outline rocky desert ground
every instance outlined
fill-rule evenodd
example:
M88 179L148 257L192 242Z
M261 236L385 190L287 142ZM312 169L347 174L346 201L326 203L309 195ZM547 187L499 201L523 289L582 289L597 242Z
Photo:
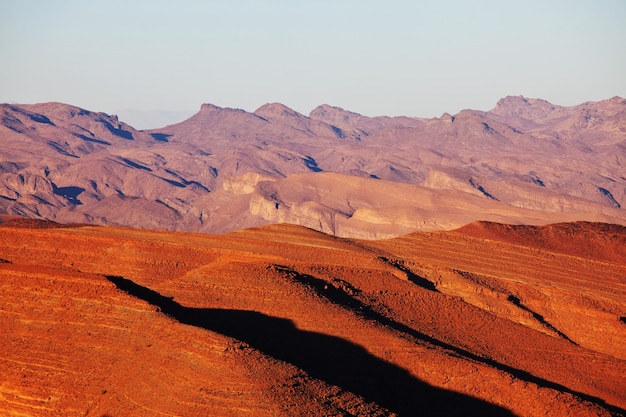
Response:
M418 232L391 239L363 240L334 237L302 226L283 224L244 229L221 235L199 234L105 226L61 225L54 222L3 216L0 237L0 414L8 416L349 416L618 416L626 411L626 228L614 224L581 222L525 227L479 221L453 231Z

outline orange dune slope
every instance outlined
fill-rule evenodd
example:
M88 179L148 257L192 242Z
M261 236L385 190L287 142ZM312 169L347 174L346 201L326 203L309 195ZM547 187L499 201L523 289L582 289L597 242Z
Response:
M0 415L15 416L327 416L346 415L369 416L538 416L596 416L625 415L626 403L626 267L623 244L626 228L589 223L527 228L484 223L449 232L418 233L384 241L340 239L298 226L278 225L247 229L220 236L92 226L55 228L54 224L3 219L0 238ZM581 234L607 244L588 248L571 245Z

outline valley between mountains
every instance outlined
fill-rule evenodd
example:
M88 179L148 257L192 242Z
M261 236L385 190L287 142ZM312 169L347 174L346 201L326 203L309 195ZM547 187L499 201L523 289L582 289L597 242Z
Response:
M481 222L454 231L421 232L379 241L338 238L296 225L270 225L218 235L143 230L108 226L67 226L24 218L2 217L0 255L0 414L8 416L334 416L338 415L371 416L612 416L626 415L626 229L622 226L581 222L541 226L513 226Z

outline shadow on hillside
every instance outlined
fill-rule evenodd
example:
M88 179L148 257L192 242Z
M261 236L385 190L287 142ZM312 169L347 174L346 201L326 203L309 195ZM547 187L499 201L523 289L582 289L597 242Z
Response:
M406 267L402 261L385 257L379 257L380 260L392 267L404 273L409 281L416 285L433 292L440 292L436 288L434 283L412 272L410 268Z
M600 398L573 390L561 384L539 377L528 372L497 361L491 358L481 356L422 333L375 310L350 295L343 290L324 280L307 274L303 274L284 266L274 265L278 270L292 279L313 289L319 296L353 311L366 319L372 320L387 327L446 350L451 353L470 360L475 361L508 373L521 380L539 385L538 386L572 394L580 398L594 403L619 415L626 415L625 411L618 407L608 404ZM414 274L409 269L394 263L389 264L405 272L411 281L428 290L438 292L432 282L422 279L427 283L419 283L415 281L422 278ZM563 337L572 343L566 336L552 326L550 327L556 331ZM539 320L546 323L540 315L535 315L532 311L528 310ZM387 262L387 258L381 258ZM432 289L429 284L433 285Z
M152 138L160 142L169 142L169 137L173 136L171 135L173 134L159 133L151 133Z
M534 319L538 321L541 325L554 332L562 338L567 341L573 344L578 346L579 345L562 332L547 321L545 319L543 316L532 310L522 303L520 299L513 295L509 295L507 298L508 301L512 303L519 308L531 314Z
M122 277L107 276L108 280L127 293L159 307L161 311L182 323L213 331L235 338L272 357L292 364L307 372L311 376L361 396L367 401L376 403L401 416L440 416L447 415L482 416L513 416L509 411L489 403L461 394L433 387L415 378L405 370L371 355L361 347L341 338L297 329L290 320L273 317L253 311L239 310L190 308L182 306L171 299Z

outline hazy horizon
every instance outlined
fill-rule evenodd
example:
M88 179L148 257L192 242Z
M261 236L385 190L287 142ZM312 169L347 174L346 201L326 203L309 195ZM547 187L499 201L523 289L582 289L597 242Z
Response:
M165 2L69 1L0 2L0 59L4 64L0 69L0 102L31 103L57 101L108 113L121 113L124 108L145 112L196 112L203 102L252 111L268 102L280 102L304 114L325 103L367 115L434 117L468 108L489 111L502 96L513 95L542 98L559 105L571 105L626 95L626 56L620 54L626 38L626 3L614 0L597 1L510 2L484 1L477 4L455 1L433 3L401 1L383 3L354 0L308 3L283 0L219 2L186 1L173 4Z

